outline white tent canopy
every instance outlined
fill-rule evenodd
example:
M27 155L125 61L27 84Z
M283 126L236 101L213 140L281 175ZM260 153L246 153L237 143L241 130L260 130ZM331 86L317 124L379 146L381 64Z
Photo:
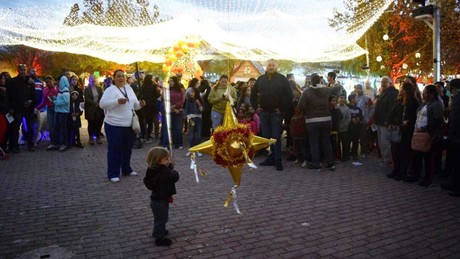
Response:
M391 2L387 0L383 0L374 6L357 21L352 32L336 31L328 26L328 18L332 18L333 8L343 9L343 4L335 0L312 1L298 0L268 0L264 1L252 0L165 0L156 2L160 15L168 21L148 26L133 26L121 27L104 26L85 24L71 27L63 25L64 17L69 13L73 3L46 6L0 9L0 45L14 45L21 44L44 50L84 54L124 64L140 61L163 62L165 53L179 40L188 37L194 37L202 42L195 57L199 60L222 58L231 58L249 60L266 60L271 58L304 62L337 61L350 59L364 54L365 50L355 43L379 17ZM138 8L136 1L126 0L111 0L128 3L134 8ZM124 9L119 13L123 15Z

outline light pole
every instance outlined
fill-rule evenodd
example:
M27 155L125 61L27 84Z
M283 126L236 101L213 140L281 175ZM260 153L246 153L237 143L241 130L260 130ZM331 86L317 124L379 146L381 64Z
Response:
M412 1L423 5L423 7L416 9L412 11L412 15L414 18L423 20L432 30L433 32L433 79L435 82L440 80L440 66L441 62L440 49L440 10L439 5L437 0L433 1L432 5L425 6L425 0Z

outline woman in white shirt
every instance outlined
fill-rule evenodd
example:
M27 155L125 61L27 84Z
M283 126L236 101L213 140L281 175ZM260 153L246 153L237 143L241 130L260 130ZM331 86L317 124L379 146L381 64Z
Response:
M436 87L433 85L429 85L424 88L422 95L424 102L418 109L415 126L415 132L428 132L431 138L431 149L427 152L415 152L413 160L413 178L405 181L415 181L420 177L423 163L425 170L424 178L420 179L419 185L423 187L427 187L431 186L433 177L436 169L435 164L442 162L438 159L442 157L442 134L441 129L443 121L443 112L444 106L442 102L438 100L438 93Z
M113 75L114 80L114 84L105 90L100 101L100 107L105 110L104 127L107 139L108 145L107 161L108 165L107 175L110 180L115 183L120 181L120 171L123 175L130 176L134 176L138 174L133 171L130 165L130 161L135 135L132 129L132 121L134 110L137 110L146 105L144 101L139 101L136 96L132 88L127 84L125 75L123 70L116 70Z

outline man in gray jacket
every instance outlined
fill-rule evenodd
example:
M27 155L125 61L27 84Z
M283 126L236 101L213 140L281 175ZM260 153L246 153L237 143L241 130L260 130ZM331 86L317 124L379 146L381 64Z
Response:
M387 128L387 117L390 113L398 95L399 91L394 87L390 78L384 75L381 80L381 94L378 96L377 101L375 108L375 123L377 127L378 141L381 153L382 159L380 166L383 167L387 166L391 166L390 145L389 137L388 136L389 132Z
M316 73L311 75L311 80L312 86L307 88L303 92L298 105L299 110L305 114L305 120L309 138L310 148L312 156L312 164L308 166L308 169L320 171L321 170L320 161L322 151L327 164L326 168L330 170L335 170L335 165L333 160L332 149L330 140L330 136L332 124L331 116L329 110L329 98L334 91L337 91L339 86L329 88L324 85L320 84L321 80L320 76Z

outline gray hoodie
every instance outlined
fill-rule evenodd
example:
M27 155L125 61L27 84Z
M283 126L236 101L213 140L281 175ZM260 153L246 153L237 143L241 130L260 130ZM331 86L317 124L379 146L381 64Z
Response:
M346 104L342 105L338 104L337 107L341 112L342 114L342 118L339 123L339 132L347 132L351 121L351 113L349 108Z

